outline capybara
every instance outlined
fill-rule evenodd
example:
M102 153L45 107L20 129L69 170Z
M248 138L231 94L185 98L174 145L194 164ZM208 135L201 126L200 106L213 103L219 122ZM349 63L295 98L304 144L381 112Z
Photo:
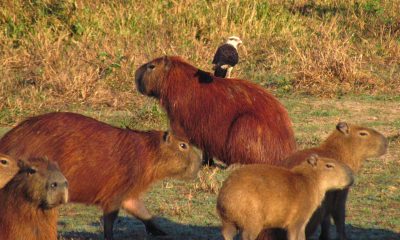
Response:
M312 155L304 162L290 170L285 168L260 164L246 165L233 172L222 185L217 201L217 210L222 222L222 234L225 240L232 240L236 234L238 229L242 231L242 240L254 240L266 228L282 228L287 229L288 240L305 240L305 230L308 220L324 198L326 191L334 189L342 189L352 184L353 176L351 169L344 164L328 158L321 158L316 155Z
M135 74L135 80L138 91L145 95L158 99L168 115L172 131L177 135L185 137L205 152L204 156L214 156L227 164L238 163L246 164L255 163L266 163L279 165L281 160L294 151L296 146L291 121L285 108L275 97L260 86L249 81L238 79L228 79L216 77L193 66L178 57L170 57L166 56L149 62L138 68Z
M27 119L11 130L0 140L0 150L13 156L24 157L36 155L42 155L56 160L69 182L70 198L71 202L76 202L99 205L104 213L104 234L106 239L113 239L113 224L121 207L131 214L144 222L147 231L153 234L164 234L155 224L152 217L141 200L141 196L150 185L156 181L166 178L177 178L186 179L195 177L201 165L201 159L194 148L184 141L167 132L157 131L139 131L117 128L82 115L71 113L49 113Z
M19 161L20 169L13 179L0 191L0 239L5 240L57 240L57 224L58 212L56 207L68 201L68 184L66 179L59 169L56 163L50 161L44 158L32 158L27 161Z
M19 170L18 162L14 159L11 157L0 153L0 189L4 187L14 176Z
M339 122L336 126L336 130L334 130L320 146L299 151L288 157L285 161L288 167L294 167L312 154L317 154L322 157L332 158L349 166L355 174L358 173L362 163L368 158L381 156L386 153L388 143L386 138L380 133L373 129L351 124L344 122ZM321 232L320 239L325 240L329 239L330 218L331 216L334 220L339 239L343 240L346 239L345 230L345 206L349 188L336 191L329 191L326 196L321 206L313 215L307 227L306 232L307 236L312 235L316 230L319 224L321 224Z

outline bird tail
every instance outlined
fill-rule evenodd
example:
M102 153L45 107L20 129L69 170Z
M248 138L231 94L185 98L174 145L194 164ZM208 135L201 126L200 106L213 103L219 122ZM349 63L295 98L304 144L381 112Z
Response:
M227 74L227 69L222 68L222 66L217 66L215 67L214 76L218 77L225 78Z

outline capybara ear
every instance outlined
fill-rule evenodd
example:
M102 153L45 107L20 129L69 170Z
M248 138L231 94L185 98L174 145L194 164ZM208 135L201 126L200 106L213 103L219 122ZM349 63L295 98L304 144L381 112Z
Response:
M349 134L349 128L347 123L345 122L339 122L336 127L336 129L346 135Z
M213 82L213 77L207 72L203 71L199 69L196 73L195 76L199 79L197 80L201 83L209 83Z
M162 58L162 62L163 60L165 70L169 70L171 67L172 63L168 56L166 55Z
M312 167L316 167L317 165L318 160L318 156L317 154L313 154L309 156L307 160L307 161Z
M163 138L164 142L169 143L171 142L171 134L167 131L165 131L163 135Z

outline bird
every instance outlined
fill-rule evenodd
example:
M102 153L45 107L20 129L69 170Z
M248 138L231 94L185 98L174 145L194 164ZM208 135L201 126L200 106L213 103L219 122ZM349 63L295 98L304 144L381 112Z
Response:
M213 68L215 76L225 78L230 78L230 74L234 66L238 63L239 59L238 50L237 52L237 47L242 44L242 40L239 37L235 36L230 36L225 43L219 46L215 54L213 59L212 64L214 64Z

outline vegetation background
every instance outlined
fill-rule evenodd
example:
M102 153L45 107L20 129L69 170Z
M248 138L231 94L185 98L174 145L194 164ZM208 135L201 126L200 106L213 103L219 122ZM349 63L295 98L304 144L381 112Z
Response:
M13 0L0 2L0 135L28 116L51 111L76 111L118 126L145 129L167 129L168 121L163 111L154 100L139 95L135 89L133 76L136 68L151 59L163 55L179 55L206 71L211 71L211 61L216 48L230 35L240 36L245 44L239 50L241 63L234 69L233 76L250 80L262 85L279 97L288 109L293 120L299 146L306 147L318 144L341 118L377 128L388 136L391 144L389 154L382 160L368 162L351 196L349 221L352 235L358 239L396 239L400 230L400 196L399 192L400 150L400 0L290 0L283 1L219 0L117 0L113 1L87 0ZM209 239L218 235L218 221L214 209L215 197L221 183L229 171L203 169L199 179L192 183L164 182L154 187L147 200L152 211L176 222L198 226L190 228L171 227L180 233L189 231L184 240L196 234L195 239ZM98 238L101 234L100 212L95 208L67 205L62 212L60 224L62 238L75 239ZM132 219L122 218L120 237L135 224ZM164 219L167 227L171 223Z

